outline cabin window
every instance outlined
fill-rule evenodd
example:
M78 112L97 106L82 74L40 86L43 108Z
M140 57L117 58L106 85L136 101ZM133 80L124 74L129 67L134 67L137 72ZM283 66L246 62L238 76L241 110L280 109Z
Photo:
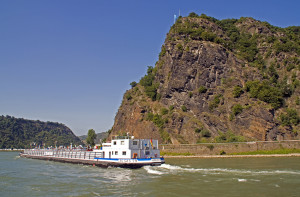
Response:
M138 143L137 142L139 141L133 141L133 145L137 145Z
M125 144L124 141L121 141L121 145L124 145Z
M126 155L126 151L124 151L123 150L122 155Z
M118 143L115 141L114 140L113 145L116 145Z
M145 147L146 150L149 150L149 147Z
M113 150L112 152L112 156L114 154Z
M150 155L150 151L146 151L145 153L146 155Z
M118 155L118 151L115 151L115 155Z

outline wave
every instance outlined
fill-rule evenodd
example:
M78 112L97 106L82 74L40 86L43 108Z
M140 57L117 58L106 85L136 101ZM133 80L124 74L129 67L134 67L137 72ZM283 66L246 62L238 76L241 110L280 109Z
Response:
M163 164L160 166L145 166L144 168L148 173L161 175L162 174L176 173L185 172L198 172L204 174L230 174L228 173L235 174L242 174L247 175L245 174L254 175L266 175L283 174L296 175L300 175L300 171L280 170L258 170L240 169L220 168L190 168L167 164Z

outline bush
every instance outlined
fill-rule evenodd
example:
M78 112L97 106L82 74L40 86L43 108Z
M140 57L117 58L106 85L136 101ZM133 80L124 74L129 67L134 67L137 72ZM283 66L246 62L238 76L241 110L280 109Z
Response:
M298 97L297 96L295 103L297 104L295 105L300 105L300 98Z
M295 65L293 64L289 64L286 68L286 69L288 72L295 68Z
M165 115L168 114L168 109L164 108L163 107L160 111L161 115Z
M201 132L201 136L207 138L211 137L211 133L210 132L206 130L202 130Z
M170 107L169 105L169 109L171 112L174 108L174 106L172 104Z
M159 100L160 96L157 92L158 87L159 85L158 83L154 83L155 76L154 73L155 71L153 67L152 66L148 66L147 75L145 75L142 79L141 77L140 83L143 87L144 85L146 95L154 101L157 100Z
M271 86L267 84L267 82L252 81L248 81L246 84L246 91L249 92L251 97L254 98L258 98L258 99L267 103L270 103L273 108L277 109L282 106L284 101L283 98L283 94L281 89L280 88Z
M188 17L198 17L198 15L194 12L190 12L192 13L189 13Z
M180 43L176 45L177 49L181 52L183 52L183 47Z
M136 86L137 84L138 83L134 81L130 83L130 84L132 88Z
M131 94L129 92L128 94L127 92L126 97L127 100L131 100L132 98Z
M280 115L281 123L283 126L287 126L298 125L300 122L300 118L296 110L294 109L292 109L288 108L286 114L283 113Z
M162 128L164 125L164 121L160 115L156 114L153 116L153 120L152 120L154 124L160 128Z
M203 130L200 128L195 128L195 132L198 133L199 133Z
M186 106L182 105L181 108L183 112L187 112L187 110Z
M192 98L193 94L194 93L190 92L188 94L189 98Z
M206 93L207 92L207 88L203 87L205 86L200 86L198 90L199 93Z
M217 108L221 100L219 99L223 96L220 94L216 95L213 100L213 102L212 100L209 104L209 109L212 110L215 108Z
M233 91L233 95L235 99L236 98L240 97L241 93L242 95L244 91L243 91L242 87L238 86L235 86Z
M161 51L159 55L159 58L163 57L166 53L166 49L164 45L163 45L161 49Z
M235 116L239 114L243 111L243 107L239 104L237 104L232 107L232 112Z

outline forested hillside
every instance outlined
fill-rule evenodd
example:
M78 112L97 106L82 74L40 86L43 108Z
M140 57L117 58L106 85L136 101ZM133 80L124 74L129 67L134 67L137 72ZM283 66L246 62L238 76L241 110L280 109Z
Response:
M64 125L60 123L50 122L44 122L37 120L28 120L21 118L17 118L10 116L0 116L0 149L11 148L28 148L38 146L46 146L44 147L59 145L69 146L70 144L77 145L82 144L80 140L69 128Z

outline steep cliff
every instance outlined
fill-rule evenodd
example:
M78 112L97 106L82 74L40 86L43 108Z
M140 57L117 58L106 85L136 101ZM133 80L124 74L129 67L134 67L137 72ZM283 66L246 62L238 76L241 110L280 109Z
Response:
M116 116L114 125L110 131L110 135L129 133L139 138L152 138L159 139L161 143L186 143L263 140L299 139L300 125L299 113L300 109L300 27L281 28L250 18L218 20L203 14L199 16L192 12L188 17L180 17L169 31L155 67L149 67L146 75L142 77L139 83L132 82L132 88L125 93L122 103Z

